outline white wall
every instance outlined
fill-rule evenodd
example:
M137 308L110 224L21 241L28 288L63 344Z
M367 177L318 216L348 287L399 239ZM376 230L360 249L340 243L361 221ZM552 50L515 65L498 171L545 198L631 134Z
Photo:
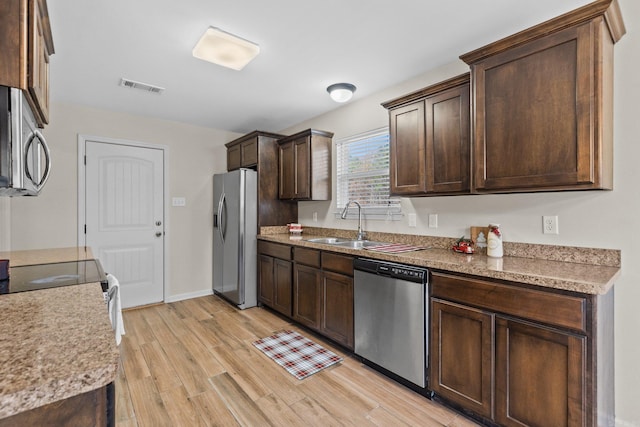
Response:
M10 198L4 197L0 197L0 251L6 251L10 250L10 243L11 235L10 228L11 224L10 219Z
M41 195L34 198L23 197L11 199L11 250L74 246L78 244L77 227L77 135L82 134L164 145L168 146L168 197L186 197L186 207L170 207L170 201L165 201L169 268L168 288L166 298L170 299L180 295L205 292L211 289L212 223L212 174L226 171L226 150L223 144L237 137L235 133L78 106L54 103L51 109L51 124L45 128L45 136L52 150L52 174Z
M456 237L468 233L468 226L497 222L501 224L505 240L510 241L622 249L622 275L615 287L616 412L619 426L640 426L640 390L640 370L637 365L640 358L640 318L637 307L640 297L640 245L636 242L639 228L640 196L635 178L640 157L640 118L636 101L640 98L640 2L632 0L619 0L628 34L615 46L615 162L614 191L567 192L536 194L466 196L402 199L405 213L415 212L418 217L418 228L409 228L406 220L390 223L382 221L365 221L365 230L400 232L405 233ZM467 71L466 65L460 61L450 64L366 98L355 100L340 109L281 131L285 134L308 128L314 128L336 132L334 139L353 135L386 125L388 121L387 113L380 103ZM356 229L355 221L334 219L335 204L331 202L300 202L299 207L299 220L303 225ZM542 215L559 215L560 235L542 235ZM434 229L427 228L428 213L438 213L439 227ZM318 213L318 223L312 220L314 211Z

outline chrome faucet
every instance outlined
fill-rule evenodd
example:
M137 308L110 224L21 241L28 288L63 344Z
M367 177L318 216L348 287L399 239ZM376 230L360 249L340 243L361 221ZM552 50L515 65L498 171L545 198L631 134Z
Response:
M349 206L353 203L358 207L358 227L356 239L360 241L366 239L366 233L362 229L362 225L361 218L362 220L361 211L361 205L357 201L353 200L349 200L345 206L343 210L341 215L341 219L346 219L348 211Z

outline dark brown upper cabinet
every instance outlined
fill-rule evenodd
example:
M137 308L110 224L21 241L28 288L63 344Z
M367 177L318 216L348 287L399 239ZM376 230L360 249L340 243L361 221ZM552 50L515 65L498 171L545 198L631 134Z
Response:
M22 89L33 112L39 126L42 127L49 122L49 58L54 52L54 48L46 0L2 0L0 4L0 51L2 55L0 62L0 85L13 87Z
M331 200L331 145L333 133L317 130L308 129L278 141L279 149L279 171L278 175L279 181L279 198L287 200Z
M389 110L390 134L390 168L391 194L402 196L419 196L470 193L470 97L469 74L467 73L382 104Z
M625 31L617 0L600 0L459 57L472 67L473 188L477 192L518 192L591 189L611 189L613 184L613 45L624 35Z
M227 150L227 167L229 171L243 167L255 169L258 173L258 230L264 226L277 226L297 221L298 216L297 203L279 200L278 195L278 176L276 172L278 168L278 145L276 141L284 135L259 131L254 131L226 144Z

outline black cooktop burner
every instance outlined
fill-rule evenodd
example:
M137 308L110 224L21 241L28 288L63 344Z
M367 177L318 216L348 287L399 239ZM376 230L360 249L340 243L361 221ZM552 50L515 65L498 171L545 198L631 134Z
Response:
M96 282L102 283L104 291L106 286L106 277L98 260L83 260L79 261L45 264L31 265L25 266L11 267L9 273L10 275L9 280L0 282L0 294L20 292Z

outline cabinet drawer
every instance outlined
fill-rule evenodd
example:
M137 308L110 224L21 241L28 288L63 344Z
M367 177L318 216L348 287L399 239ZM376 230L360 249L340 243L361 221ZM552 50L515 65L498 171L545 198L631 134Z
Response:
M351 276L353 276L354 271L353 264L353 257L329 252L322 252L321 257L321 263L323 270L333 271L336 272Z
M462 303L535 321L586 332L586 312L587 302L585 298L557 294L479 280L454 276L440 273L433 273L431 284L432 296Z
M258 250L260 254L268 255L274 257L287 260L291 260L291 246L269 242L263 241L258 241Z
M294 250L294 260L298 263L320 268L320 252L319 250L296 247Z

